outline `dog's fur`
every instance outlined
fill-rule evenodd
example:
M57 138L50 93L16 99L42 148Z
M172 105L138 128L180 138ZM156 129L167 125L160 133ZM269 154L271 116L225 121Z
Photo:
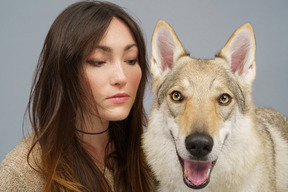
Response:
M150 115L147 129L143 136L143 147L149 163L158 182L158 191L169 192L203 191L218 192L288 192L288 118L272 109L254 107L252 96L252 83L256 76L255 52L256 48L254 33L250 24L243 25L234 33L221 51L213 60L195 59L190 57L181 44L173 29L163 21L159 21L155 29L152 40L151 72L153 76L152 83L152 90L156 96Z

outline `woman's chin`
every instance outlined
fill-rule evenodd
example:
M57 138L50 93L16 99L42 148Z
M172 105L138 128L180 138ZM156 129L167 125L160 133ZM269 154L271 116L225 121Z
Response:
M116 111L112 111L106 112L105 114L99 115L103 118L101 119L104 119L108 121L119 121L123 120L127 118L130 112L130 110L114 110Z

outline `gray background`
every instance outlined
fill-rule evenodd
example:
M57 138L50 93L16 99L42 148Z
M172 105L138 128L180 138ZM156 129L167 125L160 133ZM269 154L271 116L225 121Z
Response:
M150 59L150 41L156 22L161 19L169 23L175 30L187 51L195 58L213 58L224 45L233 32L240 26L248 22L252 24L256 34L257 50L256 54L257 70L257 76L254 85L254 97L256 105L272 107L288 116L288 91L287 87L288 79L288 0L281 0L243 0L239 1L221 0L155 0L151 1L137 0L113 0L113 2L127 8L128 12L135 17L142 28L147 43L148 57ZM5 156L23 137L22 127L23 117L27 103L33 75L40 52L46 35L53 21L64 8L76 1L72 0L15 0L11 1L1 1L0 6L0 110L0 162ZM146 112L150 111L153 98L148 87L145 99ZM30 129L28 124L25 129Z

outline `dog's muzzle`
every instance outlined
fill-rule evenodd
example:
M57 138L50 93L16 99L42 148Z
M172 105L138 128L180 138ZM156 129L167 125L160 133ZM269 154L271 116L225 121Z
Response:
M214 144L213 139L210 135L203 133L195 133L188 135L185 140L185 146L188 152L190 153L191 157L190 159L182 159L178 153L179 160L182 166L183 172L183 179L185 184L189 187L195 189L199 189L203 188L209 184L210 178L211 173L216 161L207 161L207 155L212 151L213 147Z

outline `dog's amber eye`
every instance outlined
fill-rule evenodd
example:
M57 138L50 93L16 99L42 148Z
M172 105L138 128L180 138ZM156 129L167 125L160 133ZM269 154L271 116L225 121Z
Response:
M222 105L226 105L230 104L230 103L232 99L230 95L225 93L226 94L219 95L221 96L217 98L219 99L217 99L219 104Z
M173 91L170 96L173 101L178 102L179 102L183 101L184 97L182 95L179 91Z

